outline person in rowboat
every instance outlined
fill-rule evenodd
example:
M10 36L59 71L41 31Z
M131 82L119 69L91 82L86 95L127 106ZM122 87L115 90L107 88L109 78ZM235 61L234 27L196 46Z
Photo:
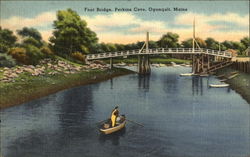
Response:
M118 106L116 106L113 110L111 114L111 123L113 128L115 126L117 121L117 116L118 118L119 114Z

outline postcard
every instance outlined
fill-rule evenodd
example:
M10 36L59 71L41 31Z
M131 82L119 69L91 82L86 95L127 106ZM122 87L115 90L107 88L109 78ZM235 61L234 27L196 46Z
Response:
M207 0L202 1L192 0L165 1L161 0L75 0L71 1L61 0L0 0L0 7L0 157L156 157L250 157L250 49L249 26L249 0L236 1L226 0L215 1Z

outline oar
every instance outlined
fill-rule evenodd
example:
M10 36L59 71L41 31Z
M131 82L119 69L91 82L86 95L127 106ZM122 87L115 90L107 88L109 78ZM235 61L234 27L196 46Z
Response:
M143 127L145 126L137 122L127 119L125 119L131 122L141 126Z
M101 123L107 120L108 119L104 120L103 120L96 123L97 124Z

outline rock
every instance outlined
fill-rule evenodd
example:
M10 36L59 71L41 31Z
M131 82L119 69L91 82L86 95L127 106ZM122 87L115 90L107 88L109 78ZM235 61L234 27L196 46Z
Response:
M11 78L15 78L19 76L15 73L13 73L8 76Z

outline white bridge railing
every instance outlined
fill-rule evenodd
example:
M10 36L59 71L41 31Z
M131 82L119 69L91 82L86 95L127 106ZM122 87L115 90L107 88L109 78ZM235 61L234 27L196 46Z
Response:
M206 54L211 55L228 58L232 58L232 54L229 52L225 51L221 51L208 49L198 48L193 50L192 48L156 48L152 49L149 49L147 53L145 49L141 51L140 50L140 49L124 51L113 52L101 53L95 54L91 54L87 55L86 59L89 60L100 59L109 58L126 56L135 55L154 54Z

